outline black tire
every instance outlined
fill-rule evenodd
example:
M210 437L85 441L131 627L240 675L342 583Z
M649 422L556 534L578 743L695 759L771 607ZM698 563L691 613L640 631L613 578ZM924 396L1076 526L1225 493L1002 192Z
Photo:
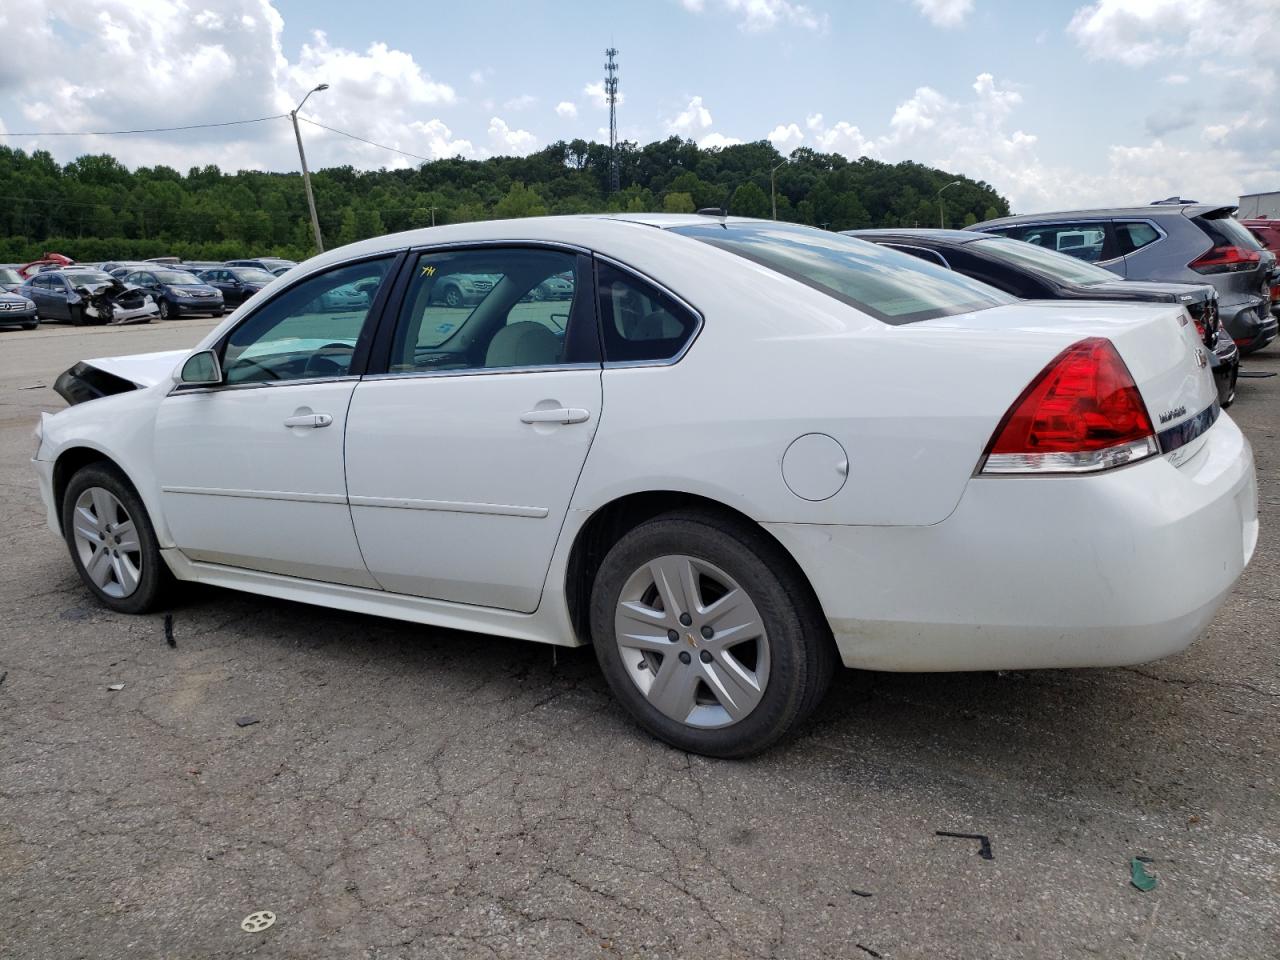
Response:
M38 329L38 321L34 322L29 322L21 324L22 329L30 331Z
M172 575L160 554L157 539L145 507L132 487L116 467L106 462L100 461L85 466L72 476L65 490L61 506L61 515L64 535L73 563L83 582L100 603L118 612L136 614L151 612L172 595L174 582ZM137 536L140 574L136 588L128 596L119 597L108 594L93 581L86 569L74 536L75 505L81 495L93 487L102 488L116 498L133 524Z
M455 308L461 305L463 300L460 290L456 287L450 286L445 291L443 295L443 300L448 307Z
M159 318L163 320L167 320L171 318L171 308L166 298L160 298L158 303L159 313Z
M591 591L590 624L595 652L606 679L615 696L646 731L680 749L720 758L739 758L761 752L780 740L811 714L827 692L837 656L828 625L809 588L781 547L764 533L738 521L708 512L682 511L659 516L629 531L609 550L599 568ZM764 623L770 661L767 684L757 706L742 719L720 728L696 727L670 718L651 704L630 676L615 638L614 616L624 586L633 573L655 558L676 554L693 557L722 569L746 591Z

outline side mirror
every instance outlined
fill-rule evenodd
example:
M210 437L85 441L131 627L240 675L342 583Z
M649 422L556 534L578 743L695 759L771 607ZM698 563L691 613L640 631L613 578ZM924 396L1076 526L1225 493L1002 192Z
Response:
M217 354L212 350L206 349L193 354L184 362L179 375L179 383L187 385L217 385L223 383L223 375Z

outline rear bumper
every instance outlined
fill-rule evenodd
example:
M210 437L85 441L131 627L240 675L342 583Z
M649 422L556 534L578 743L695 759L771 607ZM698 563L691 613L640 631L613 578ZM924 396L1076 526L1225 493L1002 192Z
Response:
M1271 304L1259 299L1231 312L1223 308L1222 319L1224 327L1242 352L1247 353L1260 349L1276 339L1278 322L1271 309Z
M771 524L765 526L791 551L814 585L846 666L891 671L944 671L1105 666L1145 662L1180 651L1194 641L1209 623L1253 553L1258 533L1256 484L1251 446L1229 416L1221 416L1196 454L1178 468L1164 456L1093 477L976 478L970 482L954 513L940 524L918 527L871 527Z

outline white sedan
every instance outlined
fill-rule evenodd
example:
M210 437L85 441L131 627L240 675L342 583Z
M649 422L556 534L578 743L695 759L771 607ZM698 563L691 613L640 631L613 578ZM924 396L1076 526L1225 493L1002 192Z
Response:
M766 221L683 216L586 216L462 224L379 238L329 252L293 269L231 314L195 351L86 361L63 374L58 389L76 404L41 421L35 462L51 528L64 537L84 584L109 608L134 613L157 608L173 578L427 624L565 645L592 644L615 695L646 729L682 749L738 757L771 745L819 704L837 659L848 667L909 671L1120 665L1181 651L1202 632L1249 560L1257 540L1256 487L1250 444L1218 405L1203 350L1181 306L1021 302L955 273L847 236ZM479 303L451 305L433 294L457 275L493 277ZM373 293L361 310L322 312L324 294L354 284ZM527 294L555 276L571 279L571 298L538 301Z

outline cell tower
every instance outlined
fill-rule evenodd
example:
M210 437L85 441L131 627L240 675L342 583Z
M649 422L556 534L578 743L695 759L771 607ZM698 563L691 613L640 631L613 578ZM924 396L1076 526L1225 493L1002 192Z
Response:
M620 188L620 165L618 156L616 110L618 85L616 56L618 51L615 47L606 48L607 61L605 65L606 76L604 83L604 90L609 108L609 125L610 151L609 155L610 193L616 193Z

